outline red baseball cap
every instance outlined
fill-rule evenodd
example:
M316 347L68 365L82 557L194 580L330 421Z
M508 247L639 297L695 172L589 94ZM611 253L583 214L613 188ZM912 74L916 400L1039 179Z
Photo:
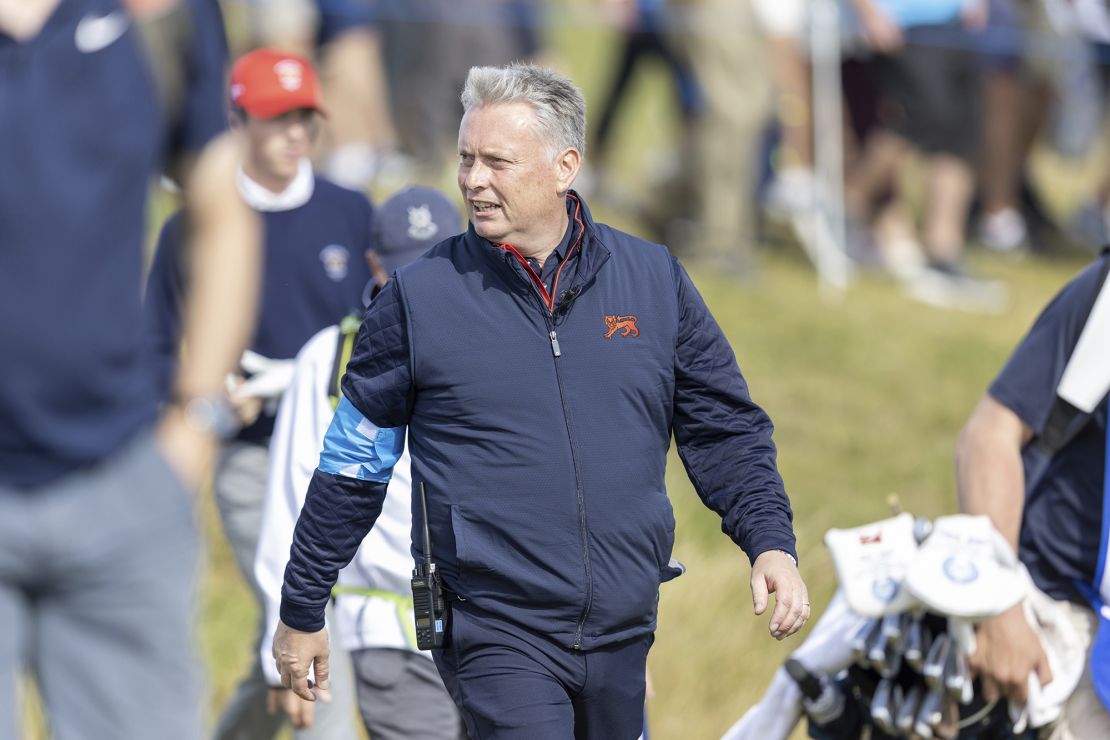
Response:
M258 49L238 58L232 69L230 79L230 95L232 106L243 109L252 116L259 118L272 118L296 109L311 109L327 115L322 100L319 80L311 64L301 56L272 49Z

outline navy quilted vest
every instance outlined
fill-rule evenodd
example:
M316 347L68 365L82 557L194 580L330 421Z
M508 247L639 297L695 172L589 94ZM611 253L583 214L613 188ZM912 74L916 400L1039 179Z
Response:
M666 249L591 222L583 203L579 265L557 293L575 297L564 310L551 311L516 256L469 232L445 242L396 275L407 321L415 399L409 429L415 483L426 483L434 553L450 590L478 607L546 635L569 647L588 649L654 630L659 583L676 574L669 566L675 523L663 480L671 429L678 311L673 261Z

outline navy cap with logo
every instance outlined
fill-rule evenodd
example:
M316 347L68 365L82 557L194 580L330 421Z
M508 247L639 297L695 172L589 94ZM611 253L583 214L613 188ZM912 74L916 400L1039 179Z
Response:
M385 201L377 210L371 230L371 245L377 254L386 273L391 275L397 269L413 261L441 241L462 232L461 214L454 203L438 190L429 187L413 186L399 192Z

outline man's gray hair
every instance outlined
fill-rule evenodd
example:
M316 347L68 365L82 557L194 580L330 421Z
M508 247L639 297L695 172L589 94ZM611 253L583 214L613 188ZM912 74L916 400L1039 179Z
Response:
M500 103L528 103L535 111L540 135L557 151L573 147L585 156L586 107L584 98L579 88L569 79L547 68L523 63L513 63L503 67L474 67L470 68L461 96L464 111Z

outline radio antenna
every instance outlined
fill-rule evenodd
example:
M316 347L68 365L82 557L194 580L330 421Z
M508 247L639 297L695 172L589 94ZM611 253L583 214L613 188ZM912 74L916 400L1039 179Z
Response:
M422 480L419 485L421 502L423 517L423 540L424 560L425 564L430 566L432 559L430 534L428 520L428 513L427 508L424 482Z

